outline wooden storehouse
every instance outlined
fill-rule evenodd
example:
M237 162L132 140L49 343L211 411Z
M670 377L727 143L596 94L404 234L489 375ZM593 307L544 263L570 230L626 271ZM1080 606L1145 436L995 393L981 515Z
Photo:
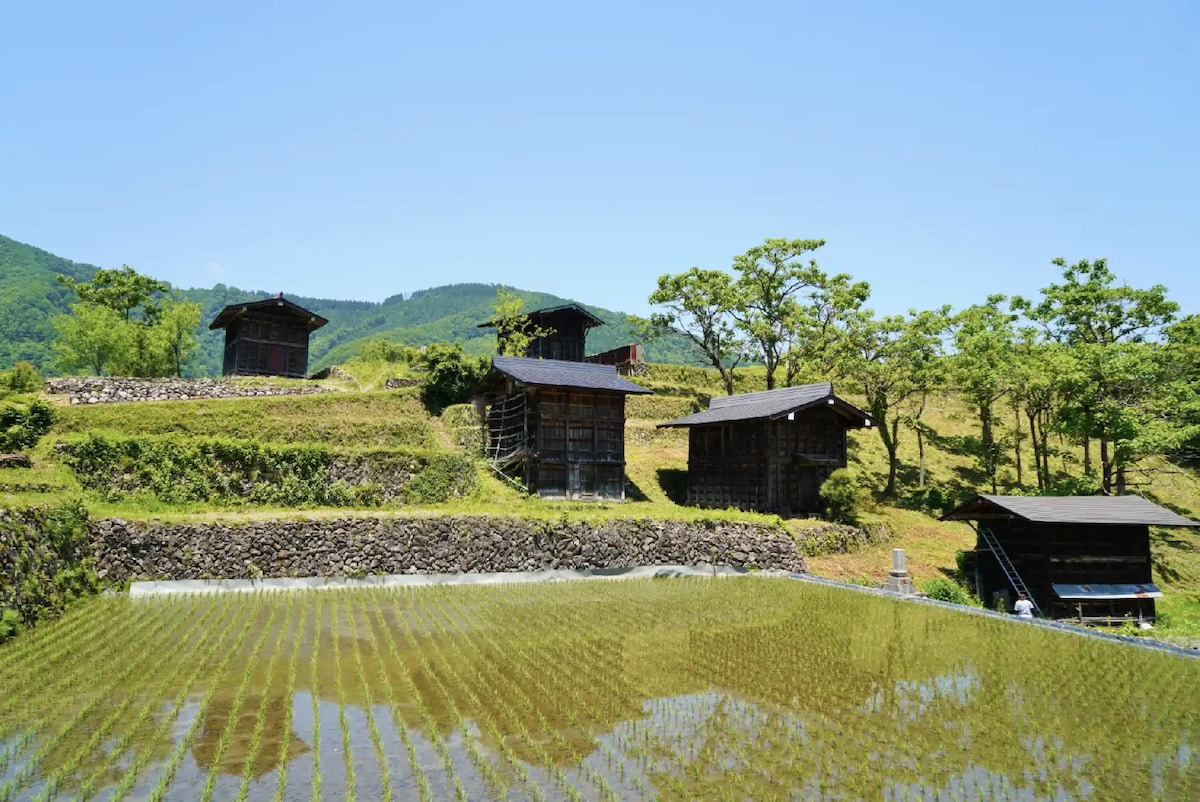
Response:
M588 330L604 324L602 320L577 304L568 304L560 306L535 310L525 315L531 328L541 329L548 332L545 336L534 338L526 349L526 357L584 363L586 354L586 339ZM478 324L480 328L495 328L495 321ZM498 345L498 350L504 353L505 345L502 338Z
M496 468L524 485L528 490L548 499L624 500L625 449L624 444L625 397L630 394L648 394L648 390L617 375L615 367L570 361L496 356L477 393L476 406L480 413L486 454Z
M585 357L587 362L615 366L619 375L645 375L645 350L642 344L629 344Z
M1056 618L1071 618L1091 623L1154 620L1155 602L1162 594L1152 582L1149 526L1194 527L1199 524L1137 496L1039 497L980 495L944 516L944 520L969 521L977 533L976 548L968 554L969 570L980 598L993 607L1001 597L1009 609L1019 592L1027 593L1040 614Z
M663 427L684 427L689 429L687 501L698 506L738 508L789 513L821 511L820 486L833 470L847 465L847 430L871 426L871 419L856 407L835 396L831 383L821 383L711 399L709 409L659 425Z
M225 343L222 375L249 375L303 378L307 375L309 340L311 332L325 325L328 321L279 295L269 299L226 306L209 325L210 330L225 329Z

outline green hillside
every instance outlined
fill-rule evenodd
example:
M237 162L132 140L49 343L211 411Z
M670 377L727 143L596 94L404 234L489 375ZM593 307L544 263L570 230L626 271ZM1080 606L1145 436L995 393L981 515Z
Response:
M311 341L310 370L350 360L364 340L381 339L412 346L459 340L467 351L480 355L492 352L495 342L490 330L478 328L478 323L491 317L499 284L457 284L432 288L375 302L335 300L287 294L290 299L330 320L328 325L314 333ZM52 318L66 312L73 294L54 279L59 273L87 281L98 267L70 261L0 235L0 371L21 360L29 361L46 374L54 373ZM224 305L269 297L271 293L218 284L213 287L180 290L184 297L203 306L198 355L188 370L189 375L208 376L219 374L223 332L208 332L207 325ZM607 323L589 335L589 348L596 352L638 341L626 313L584 305ZM673 363L695 363L697 356L690 342L681 337L667 337L647 348L654 361ZM578 300L518 289L528 309L558 305Z

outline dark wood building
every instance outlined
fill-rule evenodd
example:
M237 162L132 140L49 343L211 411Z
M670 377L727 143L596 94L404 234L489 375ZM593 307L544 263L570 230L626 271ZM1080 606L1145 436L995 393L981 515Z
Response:
M822 507L818 490L832 471L847 464L847 430L871 426L871 419L859 409L835 396L830 382L711 399L709 409L659 426L689 428L688 502L701 506L792 512L818 512Z
M623 500L625 459L624 439L625 397L630 394L649 394L648 390L617 375L614 367L580 362L496 356L477 393L476 406L480 413L486 455L498 470L522 483L528 490L546 498L598 500Z
M576 304L567 304L560 306L535 310L526 315L530 327L549 331L546 336L533 339L526 350L525 357L577 362L585 362L587 330L605 324L601 319ZM495 328L495 321L479 324L479 328ZM498 343L498 349L503 353L505 344L502 337Z
M1057 618L1072 618L1090 623L1121 622L1127 618L1151 622L1155 616L1155 599L1162 595L1152 582L1149 526L1200 526L1194 522L1137 496L1035 497L980 495L944 516L944 520L970 521L978 534L975 550L968 553L977 594L991 607L1002 597L1009 608L1019 592L1027 593L1041 615Z
M303 378L307 375L309 333L327 324L327 320L286 299L280 293L275 298L226 306L209 325L210 330L225 329L223 375L255 375Z
M645 349L641 344L629 344L585 357L587 362L615 366L619 375L645 375Z

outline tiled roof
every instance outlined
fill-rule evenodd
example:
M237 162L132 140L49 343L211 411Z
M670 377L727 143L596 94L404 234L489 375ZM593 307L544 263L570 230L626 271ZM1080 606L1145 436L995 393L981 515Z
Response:
M628 394L649 394L653 392L618 375L615 366L557 360L495 356L492 362L492 369L519 382L531 385L564 387L613 391Z
M564 312L572 312L582 318L585 329L605 325L604 321L578 304L569 303L562 305L537 309L523 314L533 323L536 323L545 317ZM494 328L496 324L494 319L478 324L478 328Z
M227 327L232 321L248 311L268 310L287 314L305 320L309 325L310 330L314 330L327 324L327 320L285 298L281 294L271 298L228 305L222 309L210 324L209 329L214 330Z
M663 427L685 427L713 423L780 417L788 413L822 403L832 402L844 413L866 423L868 416L860 410L834 396L832 384L826 382L759 392L711 398L709 409L659 425Z
M971 520L978 515L1002 511L1031 522L1043 523L1119 525L1200 526L1197 522L1192 521L1136 495L1112 496L1007 496L982 494L947 515L946 519Z

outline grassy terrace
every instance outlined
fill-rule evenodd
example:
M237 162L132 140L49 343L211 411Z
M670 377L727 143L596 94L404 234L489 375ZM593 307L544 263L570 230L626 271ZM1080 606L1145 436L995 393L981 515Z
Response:
M90 799L542 799L1035 798L1186 799L1200 791L1200 661L949 611L783 580L743 578L274 594L236 594L203 598L100 599L0 652L0 800L63 797Z
M239 519L275 515L332 516L388 514L399 508L410 514L477 513L597 520L613 517L724 518L778 522L774 517L736 511L697 510L683 505L686 486L687 444L683 430L658 430L655 424L704 408L709 398L722 392L716 373L699 368L653 364L648 377L637 380L655 390L656 395L630 398L627 409L628 502L621 504L550 503L525 497L479 465L477 488L468 497L441 504L395 505L359 510L246 502L167 503L141 493L110 499L80 488L78 478L62 464L54 441L80 439L95 431L111 436L212 437L288 445L316 445L340 452L376 449L432 454L468 450L479 437L470 407L453 407L437 418L426 413L415 389L376 391L389 376L406 374L406 367L379 363L350 363L344 367L352 377L325 380L324 384L341 392L322 395L60 407L60 421L34 452L34 470L0 472L0 503L40 503L82 496L93 514L166 519ZM954 573L956 551L972 547L975 537L967 525L942 523L916 510L878 501L866 514L867 521L886 523L897 533L897 540L850 553L812 557L811 569L822 575L855 582L882 582L890 563L889 551L895 544L907 548L910 570L919 581ZM931 397L923 421L932 429L926 444L927 481L949 492L982 486L973 455L979 438L973 414L954 398ZM1173 632L1200 642L1200 536L1187 531L1154 534L1155 575L1169 595L1162 605ZM1137 490L1186 512L1200 513L1200 477L1190 469L1151 461ZM852 432L851 468L871 487L882 487L886 466L882 447L874 431ZM916 483L918 456L915 434L904 431L900 450L902 482L910 493ZM740 391L762 390L762 371L742 370ZM1070 474L1079 472L1079 458L1069 453L1054 466ZM1005 483L1016 481L1012 454L1000 472ZM794 520L783 523L799 536L814 521ZM839 383L838 392L854 402L853 387ZM1026 447L1021 459L1028 466L1033 457Z

